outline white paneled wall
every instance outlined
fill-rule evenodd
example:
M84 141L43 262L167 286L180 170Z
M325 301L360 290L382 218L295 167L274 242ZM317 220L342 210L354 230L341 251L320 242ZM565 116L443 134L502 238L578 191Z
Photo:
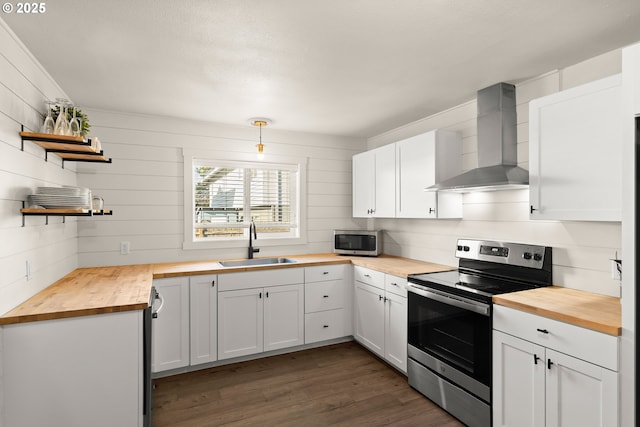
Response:
M54 185L75 185L76 177L72 169L62 169L60 160L54 158L45 163L43 150L27 141L22 152L19 132L24 124L26 131L39 129L41 118L40 114L46 110L43 100L66 96L53 80L0 19L0 272L0 314L5 313L77 267L77 231L75 219L69 219L63 224L61 218L52 218L47 226L43 217L27 217L23 227L20 211L23 201L37 186ZM2 370L3 346L2 331L0 328L0 426L3 426L3 374ZM31 278L27 281L26 272L27 260L31 265Z
M513 190L509 191L470 193L463 197L463 220L431 220L377 219L368 225L384 230L385 253L457 266L454 251L456 238L492 239L553 246L553 284L609 295L620 296L620 282L611 279L609 259L621 254L621 223L584 222L532 221L528 219L529 199L528 190ZM576 65L527 80L516 85L517 111L518 164L528 170L528 102L532 99L621 72L621 50L616 50ZM476 99L456 107L369 139L368 144L369 149L437 128L461 132L463 139L463 169L468 170L477 166Z
M27 197L39 186L76 185L76 178L73 163L67 163L63 170L60 160L53 155L45 162L43 149L32 143L26 141L22 152L19 132L23 124L26 130L39 130L42 114L47 110L43 100L67 96L0 19L0 243L0 313L4 313L71 271L77 266L77 230L75 218L69 218L63 223L61 218L50 218L48 226L44 217L26 217L24 227L19 210ZM26 261L31 263L32 279L26 280Z
M183 160L182 149L212 150L226 152L231 158L236 153L255 153L259 130L248 124L241 126L228 126L177 119L87 110L92 124L92 134L99 137L106 155L114 160L112 164L78 164L78 181L80 185L88 187L105 200L105 207L114 210L114 216L78 220L80 266L89 266L214 259L246 256L246 247L212 250L182 250L184 227ZM349 228L366 226L351 217L351 155L366 149L366 140L291 132L277 131L277 122L263 130L263 141L265 145L265 162L272 155L308 158L306 190L307 194L307 243L299 245L262 247L259 256L317 252L330 252L332 248L332 232L334 228ZM120 243L124 241L130 242L130 255L120 255Z

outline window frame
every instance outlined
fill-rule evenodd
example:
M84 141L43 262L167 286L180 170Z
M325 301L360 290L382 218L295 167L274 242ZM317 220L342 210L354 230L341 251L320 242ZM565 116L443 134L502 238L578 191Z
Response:
M248 241L242 238L197 241L194 236L195 226L194 222L193 207L195 202L194 193L193 167L196 160L205 159L209 163L218 162L222 165L241 165L247 167L260 168L261 165L272 167L282 165L288 168L297 164L298 175L297 194L298 237L268 238L268 234L258 234L258 239L254 244L259 247L307 244L306 216L307 172L308 158L270 155L264 160L257 160L255 154L243 153L233 153L210 150L183 149L184 201L184 220L183 249L211 249L245 247L248 245Z

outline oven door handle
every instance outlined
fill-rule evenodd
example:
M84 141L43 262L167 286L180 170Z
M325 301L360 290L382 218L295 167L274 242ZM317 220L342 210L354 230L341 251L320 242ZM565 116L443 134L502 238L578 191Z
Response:
M407 284L408 291L415 293L424 297L438 301L442 303L478 313L485 316L490 316L490 306L486 304L454 296L442 294L441 293L416 287L411 284Z

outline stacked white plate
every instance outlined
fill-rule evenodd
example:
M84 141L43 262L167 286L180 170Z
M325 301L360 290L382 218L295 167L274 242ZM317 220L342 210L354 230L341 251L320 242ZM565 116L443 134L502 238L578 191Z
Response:
M28 196L29 204L41 206L48 209L91 209L91 193L89 189L79 187L66 186L62 187L38 187L36 193Z

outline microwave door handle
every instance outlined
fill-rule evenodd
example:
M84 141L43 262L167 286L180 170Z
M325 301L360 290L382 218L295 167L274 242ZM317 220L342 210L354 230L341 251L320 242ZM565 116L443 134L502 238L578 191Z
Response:
M449 305L475 312L485 316L490 316L490 306L482 303L445 295L438 293L418 288L410 284L407 286L409 291L430 299Z

